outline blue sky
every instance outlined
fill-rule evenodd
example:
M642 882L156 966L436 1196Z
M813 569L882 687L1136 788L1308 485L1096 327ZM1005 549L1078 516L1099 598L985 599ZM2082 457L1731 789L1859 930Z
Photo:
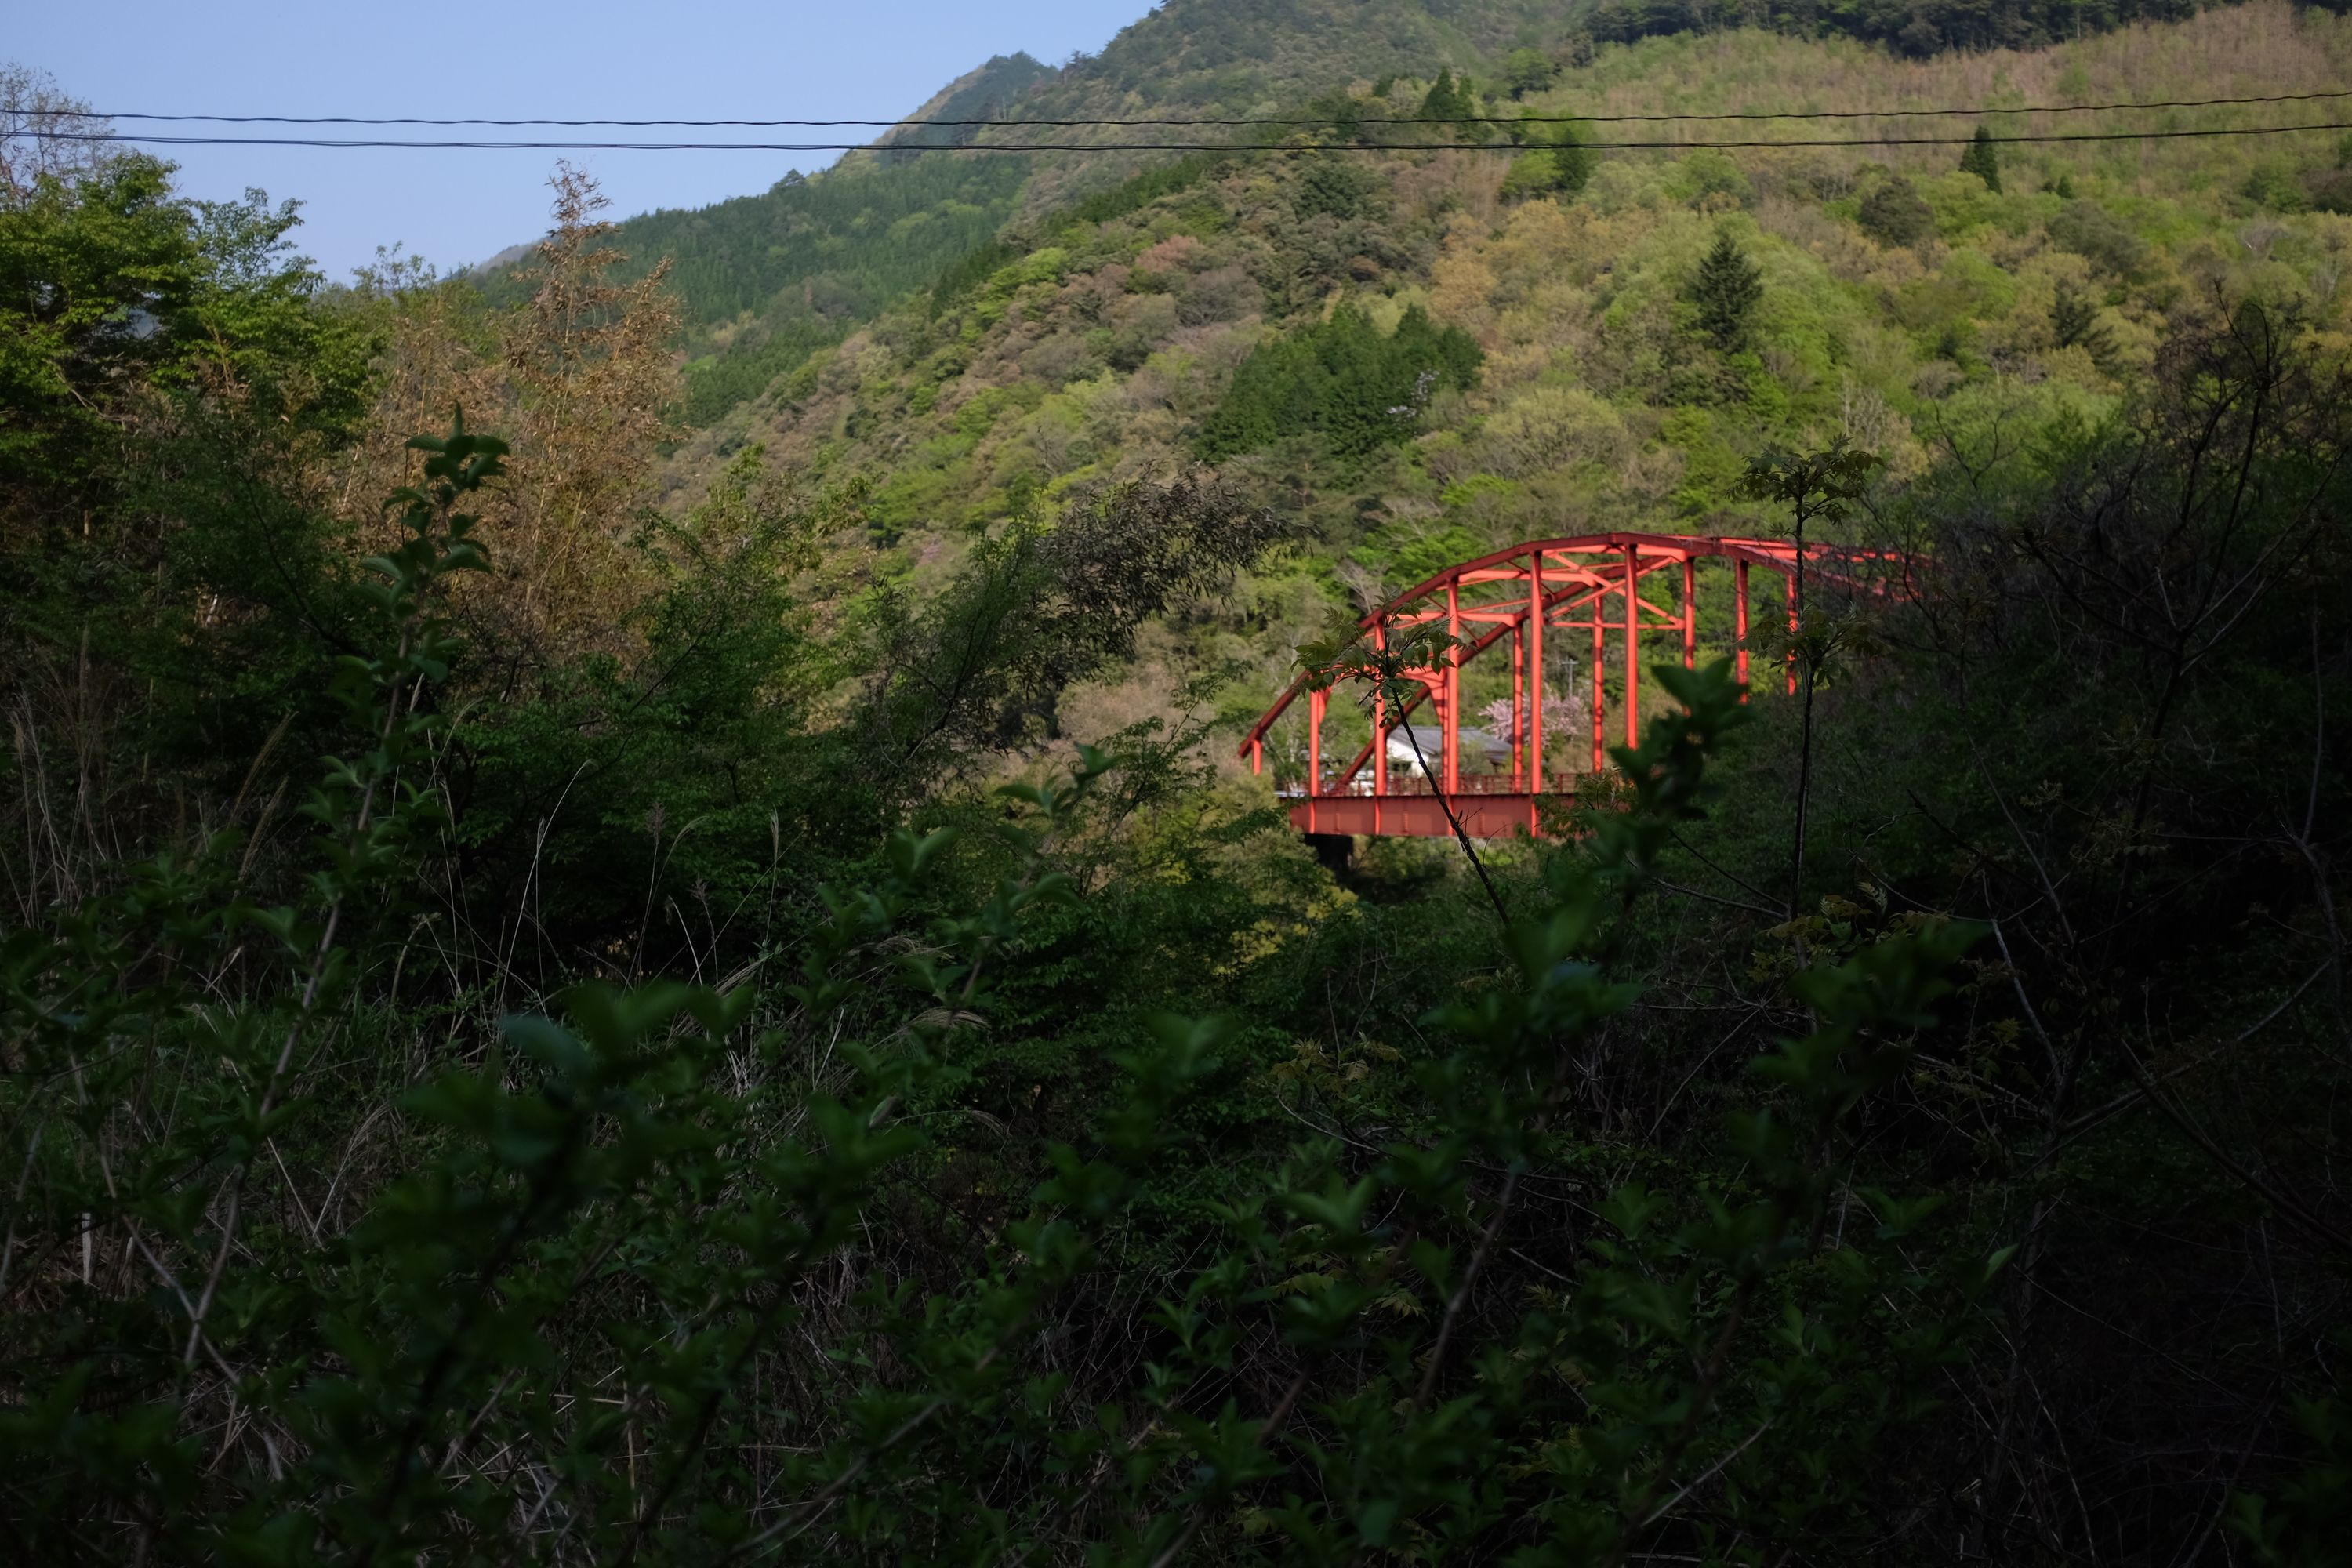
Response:
M100 8L24 0L0 26L0 58L48 71L66 92L104 111L609 118L887 118L906 113L947 81L994 54L1025 50L1049 64L1101 47L1150 0L1027 0L1003 8L961 0L895 0L888 5L784 3L639 4L478 0L410 8L220 0L123 0ZM158 150L183 165L182 186L191 195L233 198L249 185L304 202L300 246L339 279L394 241L446 268L470 264L541 231L554 153L193 147ZM659 206L693 206L765 189L789 168L815 169L834 154L602 152L572 155L599 176L619 216ZM719 132L733 140L856 140L860 132ZM645 133L484 132L488 137L623 139Z

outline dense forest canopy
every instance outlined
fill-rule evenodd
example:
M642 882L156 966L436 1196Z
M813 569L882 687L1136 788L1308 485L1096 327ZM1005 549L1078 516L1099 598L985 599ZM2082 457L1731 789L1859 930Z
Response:
M1547 7L1507 1L1171 0L1090 59L995 58L927 104L927 119L1247 114L1286 120L1278 151L968 155L910 127L833 170L716 207L612 222L592 178L557 167L548 233L509 274L448 277L391 262L341 288L300 258L295 204L191 200L166 162L25 135L82 108L30 68L0 69L0 1518L27 1562L541 1562L2332 1563L2352 1527L2344 832L2352 690L2352 145L2336 132L2066 143L2015 140L2084 123L2033 106L2347 91L2352 26L2271 0L2212 9ZM1706 601L1694 664L1579 671L1650 722L1624 744L1548 707L1541 837L1306 843L1283 809L1310 755L1297 704L1254 774L1232 754L1244 725L1294 679L1328 691L1323 758L1354 751L1450 647L1378 612L1442 568L1527 540L1621 529L1883 551L1899 593L1819 575L1732 660L1728 604ZM1832 147L1618 147L1612 117L1958 107L1934 145ZM2096 123L2244 131L2294 112L2246 103ZM1479 666L1463 700L1517 723L1508 672Z
M1607 45L1656 37L1719 38L1761 26L1795 37L1867 40L1908 59L1991 49L2038 49L2142 22L2185 19L2203 8L2189 0L2101 5L1886 0L1885 4L1755 6L1637 0L1561 6L1515 0L1181 0L1156 7L1096 54L1048 68L1023 55L993 58L937 94L909 119L1064 121L1151 114L1181 119L1339 113L1344 125L1365 114L1431 114L1426 94L1382 91L1367 101L1334 86L1444 81L1439 110L1518 112ZM840 333L841 321L872 317L919 277L936 275L945 250L970 250L979 231L1055 210L1152 162L1148 153L1045 160L929 159L898 151L851 157L836 176L787 180L771 192L690 213L660 212L630 220L628 250L641 258L671 257L689 331L688 419L702 426L753 396ZM883 138L887 147L1003 142L1025 136L963 125L903 129ZM1801 77L1743 106L1748 109L1840 107L1806 91ZM1133 140L1131 132L1075 125L1056 137L1083 143ZM1869 84L1870 105L1913 106L1883 78ZM1580 107L1569 92L1544 107Z

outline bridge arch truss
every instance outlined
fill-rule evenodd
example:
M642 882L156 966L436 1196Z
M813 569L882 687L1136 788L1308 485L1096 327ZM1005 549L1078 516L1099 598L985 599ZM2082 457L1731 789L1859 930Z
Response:
M1296 826L1307 833L1441 836L1451 833L1433 790L1442 787L1474 837L1496 837L1539 828L1542 800L1564 793L1583 762L1596 773L1607 765L1610 669L1622 670L1617 709L1625 742L1638 742L1643 638L1667 637L1687 668L1699 658L1701 563L1727 563L1733 609L1730 643L1740 681L1748 682L1756 614L1780 614L1793 631L1800 605L1799 549L1787 540L1612 532L1527 542L1444 570L1361 618L1363 632L1378 640L1398 629L1439 622L1457 642L1434 666L1408 671L1415 692L1396 705L1375 704L1369 739L1349 756L1324 754L1329 694L1298 676L1244 737L1238 753L1261 773L1274 727L1303 696L1307 708L1303 780L1279 787ZM1898 552L1811 542L1803 548L1803 590L1880 596L1906 594L1908 563ZM1465 767L1464 681L1474 661L1497 648L1509 667L1508 716L1500 737L1472 730L1476 763ZM1563 695L1585 712L1584 736L1547 731L1547 652L1565 643L1568 661L1582 660ZM1758 605L1750 590L1756 568L1780 578L1778 605ZM1788 662L1784 680L1794 690L1795 665ZM1434 725L1412 718L1423 709L1434 714Z

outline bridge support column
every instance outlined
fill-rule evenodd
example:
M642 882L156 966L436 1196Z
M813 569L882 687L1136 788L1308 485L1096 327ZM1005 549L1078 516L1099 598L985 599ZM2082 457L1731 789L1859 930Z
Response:
M1742 689L1740 700L1743 704L1748 700L1747 686L1749 675L1749 655L1748 642L1749 628L1749 563L1743 559L1735 562L1736 590L1736 624L1735 627L1737 679Z
M1459 637L1461 629L1458 584L1447 584L1447 631L1454 645L1449 648L1444 668L1443 700L1443 784L1449 795L1459 792L1459 738L1460 668L1463 654Z
M1514 792L1525 791L1525 698L1524 655L1526 639L1524 628L1514 628L1511 635L1512 675L1510 747Z
M1625 612L1624 616L1625 659L1625 744L1631 748L1640 745L1638 703L1640 607L1636 546L1624 546L1624 579Z
M1606 651L1601 596L1596 595L1591 598L1591 769L1597 776L1605 766L1605 699L1604 679Z
M1376 689L1373 710L1372 759L1374 773L1374 788L1376 796L1384 796L1388 792L1388 767L1387 746L1390 730L1385 696ZM1376 622L1373 629L1376 647L1385 651L1385 624Z
M1327 691L1313 689L1309 693L1309 718L1307 752L1308 759L1307 793L1311 798L1321 794L1321 761L1320 742L1326 710Z
M1695 669L1696 647L1696 591L1695 561L1685 556L1682 570L1682 626L1683 662L1685 669Z
M1543 637L1545 612L1541 551L1529 552L1529 748L1528 793L1541 795L1544 785L1543 752Z

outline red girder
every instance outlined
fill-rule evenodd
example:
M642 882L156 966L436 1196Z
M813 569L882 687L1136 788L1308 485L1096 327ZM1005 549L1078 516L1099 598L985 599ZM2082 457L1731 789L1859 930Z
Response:
M1464 644L1440 668L1410 671L1419 689L1393 712L1375 711L1373 736L1336 776L1323 777L1320 748L1326 693L1309 692L1308 777L1291 811L1305 831L1443 836L1451 831L1425 778L1391 787L1386 740L1425 702L1434 703L1443 727L1438 755L1424 758L1474 835L1491 836L1538 826L1539 797L1555 792L1543 760L1543 643L1547 630L1591 631L1591 767L1605 765L1605 661L1612 633L1622 639L1625 739L1637 741L1640 643L1643 631L1675 631L1686 668L1696 659L1696 562L1717 558L1733 563L1736 585L1735 650L1739 678L1748 678L1748 570L1759 565L1783 576L1793 625L1797 549L1787 541L1613 532L1524 542L1441 572L1360 619L1365 632L1384 638L1387 626L1443 621ZM1507 637L1513 644L1509 778L1463 774L1459 744L1462 668ZM1909 563L1898 552L1808 543L1804 552L1807 577L1849 592L1904 592ZM1237 752L1262 772L1266 733L1309 684L1302 673L1249 731ZM1675 604L1660 604L1649 594L1646 579L1680 567ZM1465 603L1466 593L1504 584L1504 593ZM1373 770L1368 791L1360 776L1368 761Z

